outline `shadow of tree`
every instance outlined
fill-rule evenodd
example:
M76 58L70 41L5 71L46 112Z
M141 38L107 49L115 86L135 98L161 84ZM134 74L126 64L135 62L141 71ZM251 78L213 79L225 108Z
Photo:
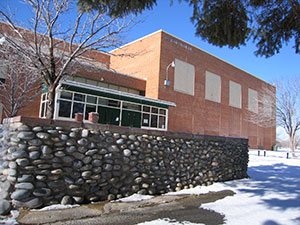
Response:
M292 166L281 163L271 165L265 165L253 167L249 167L248 174L251 178L243 180L244 188L238 188L238 182L234 182L226 184L230 187L236 187L239 191L252 194L254 196L260 196L263 203L264 204L271 208L275 207L281 210L285 210L291 208L296 208L300 207L300 166Z

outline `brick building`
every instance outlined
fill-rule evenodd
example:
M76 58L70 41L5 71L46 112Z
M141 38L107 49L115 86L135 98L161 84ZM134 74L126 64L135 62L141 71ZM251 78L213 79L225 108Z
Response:
M146 96L176 103L176 107L169 108L168 126L168 130L172 131L248 138L250 147L255 148L265 148L269 149L276 143L276 127L275 123L265 125L259 118L272 117L275 122L275 110L272 109L270 102L264 101L264 99L275 99L275 87L232 65L202 50L163 31L158 31L113 51L112 52L116 55L132 54L136 57L111 57L111 68L123 73L130 74L137 77L146 78ZM257 114L257 121L253 121L253 117L248 116L251 114Z
M267 114L268 117L275 118L275 113L263 100L268 96L262 91L266 88L272 90L271 95L275 95L275 88L271 85L183 41L163 31L159 31L112 51L112 55L99 52L93 52L89 55L98 61L92 66L88 65L77 72L75 76L68 77L62 81L56 91L54 119L75 120L75 113L83 113L84 119L88 119L88 113L96 111L99 115L99 123L110 124L120 126L129 126L147 129L152 129L199 134L240 137L248 138L250 147L255 148L261 147L269 149L275 144L276 136L275 124L266 126L248 118L248 112L262 118ZM46 92L41 97L36 99L20 111L20 115L36 117L45 117L45 110L47 102ZM5 76L0 74L2 83Z

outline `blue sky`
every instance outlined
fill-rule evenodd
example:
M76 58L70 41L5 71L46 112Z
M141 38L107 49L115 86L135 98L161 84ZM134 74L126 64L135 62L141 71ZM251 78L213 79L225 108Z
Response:
M257 57L253 54L256 49L255 44L251 41L239 49L230 49L226 47L221 48L212 45L195 36L195 29L190 20L192 13L192 9L187 3L183 1L179 4L177 0L173 1L172 7L169 0L158 0L158 4L154 7L152 11L148 11L143 14L145 21L142 23L135 26L129 34L128 39L131 41L161 29L167 32L220 58L268 82L274 81L286 76L292 77L300 74L300 54L296 54L294 49L292 48L293 44L292 42L282 48L279 54L269 58Z
M287 76L292 77L300 74L299 66L300 62L300 54L297 55L292 47L294 43L290 42L288 46L284 46L281 50L279 54L269 58L257 57L253 54L256 49L255 44L250 41L244 46L239 49L230 49L226 47L220 48L207 43L200 38L195 36L195 29L190 20L192 13L192 9L187 3L183 1L180 4L177 0L173 0L173 4L171 7L170 4L171 0L157 0L157 5L150 11L144 11L140 17L138 18L144 21L135 26L127 33L125 42L130 42L161 29L179 38L232 64L268 82L271 82ZM2 8L5 4L4 2L8 2L13 10L16 10L18 18L26 18L26 11L23 4L19 4L19 0L5 0L2 4Z

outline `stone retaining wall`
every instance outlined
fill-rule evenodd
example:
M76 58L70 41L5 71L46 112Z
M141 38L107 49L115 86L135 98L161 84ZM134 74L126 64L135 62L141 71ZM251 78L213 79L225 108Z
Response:
M197 185L208 185L214 182L224 181L243 178L247 177L248 151L248 141L245 139L151 131L139 129L97 125L95 124L23 118L16 118L4 125L5 132L2 132L2 166L0 208L8 204L14 207L36 208L48 205L60 203L64 204L83 203L116 199L136 193L154 195L193 187Z

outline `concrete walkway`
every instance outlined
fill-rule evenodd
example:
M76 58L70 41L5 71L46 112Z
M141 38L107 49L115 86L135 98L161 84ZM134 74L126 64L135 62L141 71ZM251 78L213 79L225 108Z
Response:
M37 224L66 225L90 225L94 224L109 225L118 225L116 224L128 225L165 218L178 221L187 221L195 223L200 223L210 225L224 224L224 216L212 211L206 210L200 208L201 204L215 201L226 197L234 195L234 192L227 190L223 191L217 192L211 192L207 194L199 195L186 195L164 196L158 196L154 198L137 202L100 202L95 204L83 205L78 207L58 210L40 211L33 211L21 210L17 221L21 224Z

